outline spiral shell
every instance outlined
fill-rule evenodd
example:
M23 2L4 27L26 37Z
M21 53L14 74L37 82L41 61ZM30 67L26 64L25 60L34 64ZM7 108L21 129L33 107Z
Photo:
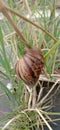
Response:
M25 82L25 84L31 87L35 85L39 78L39 76L43 68L44 64L44 60L43 56L38 48L34 48L26 50L24 56L18 60L15 66L15 68L17 76Z

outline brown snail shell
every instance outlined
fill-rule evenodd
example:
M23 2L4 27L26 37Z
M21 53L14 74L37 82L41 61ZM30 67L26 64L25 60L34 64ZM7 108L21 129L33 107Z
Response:
M43 68L44 64L44 59L42 54L38 48L30 48L32 49L27 49L25 52L24 56L18 60L15 66L16 73L18 77L22 79L25 83L27 85L31 87L35 85L39 78L39 76Z

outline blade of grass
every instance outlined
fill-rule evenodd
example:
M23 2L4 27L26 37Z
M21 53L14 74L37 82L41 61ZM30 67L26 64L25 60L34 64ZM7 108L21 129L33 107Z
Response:
M18 35L19 35L21 39L25 44L27 48L31 48L29 44L28 43L27 39L24 37L22 33L16 25L10 15L6 8L4 3L0 0L0 10L7 19L12 26L15 30Z
M41 112L36 108L36 111L42 119L49 129L49 130L53 130L49 124L46 120Z
M58 46L60 44L60 40L58 40L52 47L44 56L45 61L46 59L51 53L55 51L55 50Z
M0 77L4 79L9 79L7 74L3 73L5 72L0 71Z
M2 51L3 58L1 55L0 58L1 64L3 65L8 73L10 72L10 65L7 58L5 48L3 37L2 30L0 27L0 44Z
M6 94L11 102L15 105L17 106L17 103L13 95L10 91L5 85L6 84L3 84L0 80L0 88L3 89Z
M6 16L8 20L14 28L18 34L19 35L21 36L22 40L26 43L27 43L26 39L24 38L19 30L18 28L17 30L17 28L14 24L12 20L7 12L8 11L15 14L26 21L40 29L48 35L55 41L57 41L57 40L54 36L53 37L51 33L46 30L42 27L28 19L15 11L11 9L6 6L5 5L1 0L0 2L0 9L2 13ZM31 47L26 44L27 46L28 47L30 48ZM4 10L3 11L3 9L4 9Z
M40 29L48 35L55 41L57 41L57 40L51 33L46 30L44 30L46 29L41 26L35 23L29 19L20 14L15 11L11 9L6 7L6 9L10 12L15 14L19 17L21 18L27 22L31 24L39 29Z

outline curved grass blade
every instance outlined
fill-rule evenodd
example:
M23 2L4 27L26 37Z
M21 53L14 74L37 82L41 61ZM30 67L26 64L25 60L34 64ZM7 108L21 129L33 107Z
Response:
M8 98L14 106L14 107L17 106L17 103L13 95L8 88L7 88L5 84L3 84L0 80L0 88L4 90L4 91L8 97Z

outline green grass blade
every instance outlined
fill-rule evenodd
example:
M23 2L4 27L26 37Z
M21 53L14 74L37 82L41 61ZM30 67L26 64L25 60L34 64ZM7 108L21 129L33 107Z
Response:
M7 58L5 47L5 43L3 39L3 36L1 28L0 29L0 46L2 51L1 52L2 54L0 56L0 65L2 65L6 71L6 73L7 71L10 76L10 68L11 70L9 60Z
M7 85L3 84L0 80L0 88L4 90L4 91L8 97L8 98L11 102L12 103L15 105L17 105L17 103L13 95L10 91L6 86Z
M44 56L44 59L46 59L51 53L55 51L55 50L58 46L60 44L60 40L58 40L52 47Z

